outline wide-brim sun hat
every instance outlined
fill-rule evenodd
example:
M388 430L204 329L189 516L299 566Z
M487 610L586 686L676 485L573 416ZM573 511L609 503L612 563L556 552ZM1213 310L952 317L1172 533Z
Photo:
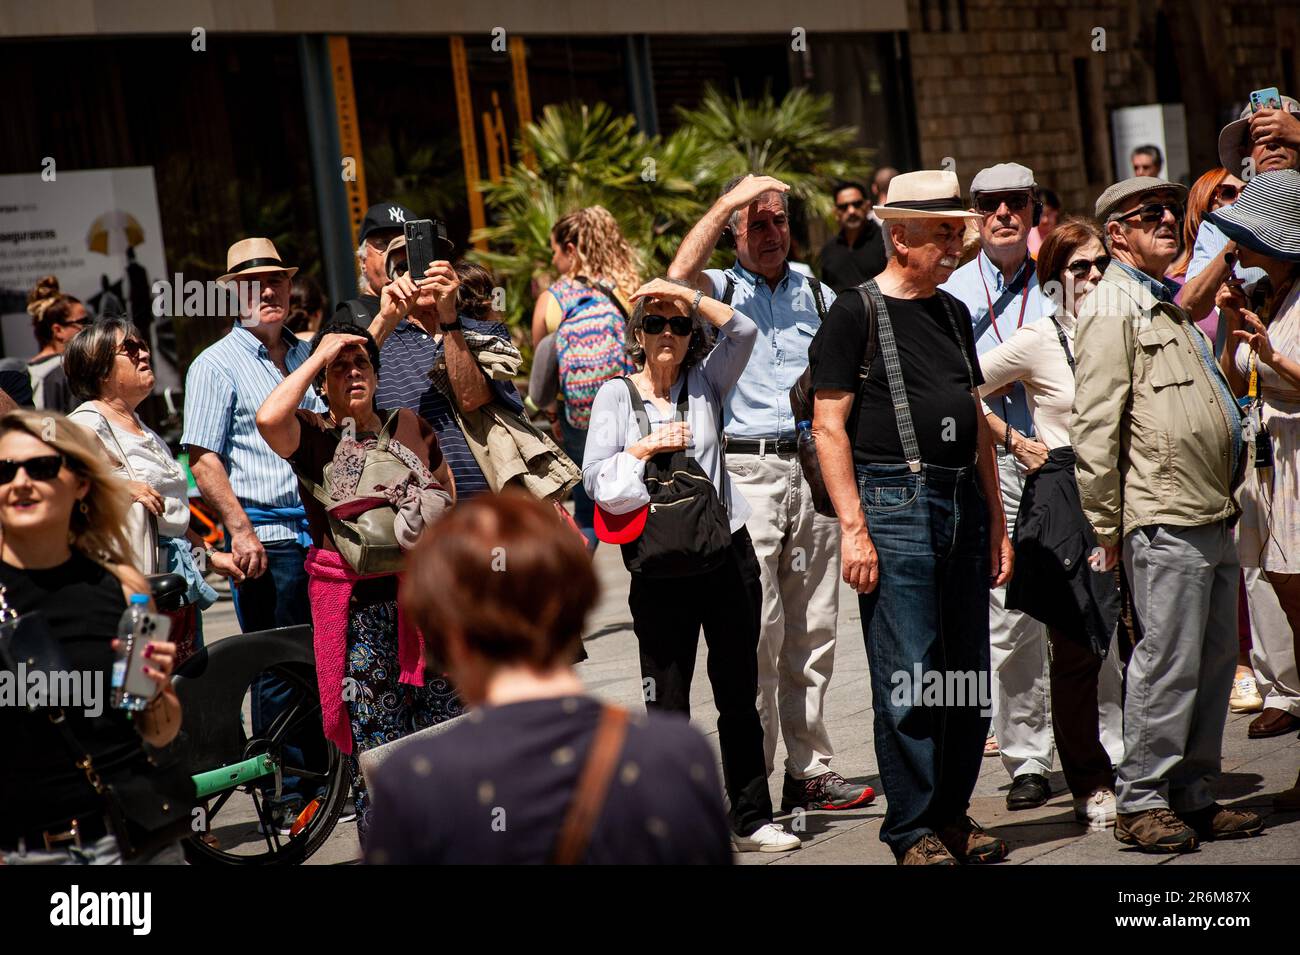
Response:
M1281 261L1300 262L1300 172L1292 168L1262 173L1250 178L1234 203L1206 215L1205 219L1213 223L1231 240L1259 254Z
M1218 152L1221 166L1231 174L1243 179L1243 162L1253 149L1249 131L1249 122L1253 111L1249 105L1242 110L1238 119L1228 124L1221 130L1218 141ZM1282 108L1288 112L1300 113L1300 103L1290 96L1282 96Z
M227 271L217 281L226 282L266 273L285 272L291 278L297 273L298 268L285 265L282 260L272 241L266 238L256 237L240 240L229 247L227 255Z
M883 220L918 218L948 218L981 219L981 215L963 207L958 179L956 173L946 170L922 170L894 176L889 185L889 202L875 206L876 215Z

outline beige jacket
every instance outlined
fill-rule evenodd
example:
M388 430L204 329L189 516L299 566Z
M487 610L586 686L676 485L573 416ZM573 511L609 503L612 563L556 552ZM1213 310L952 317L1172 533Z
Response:
M526 416L494 400L474 411L464 412L458 406L446 372L445 353L429 374L434 385L448 397L468 446L492 491L499 492L509 485L520 487L540 499L559 500L581 480L581 472L553 440L530 422ZM490 335L467 331L462 335L486 375L493 380L510 381L518 372L523 360L517 348Z
M1235 516L1232 415L1239 423L1239 412L1216 361L1209 371L1201 356L1202 342L1213 354L1207 338L1179 306L1159 301L1152 291L1114 263L1080 306L1076 334L1076 378L1070 438L1077 455L1076 472L1084 511L1102 545L1111 546L1136 528L1156 524L1196 526Z

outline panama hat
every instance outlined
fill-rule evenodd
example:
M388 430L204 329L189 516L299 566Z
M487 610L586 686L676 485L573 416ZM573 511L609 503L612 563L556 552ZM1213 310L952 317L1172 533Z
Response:
M1248 104L1242 111L1238 119L1228 124L1221 130L1218 141L1218 152L1221 165L1233 175L1241 177L1245 158L1250 154L1253 145L1250 138L1249 125L1252 109ZM1282 109L1292 113L1300 113L1300 104L1292 97L1282 96Z
M225 282L253 275L276 272L286 272L290 278L298 271L297 267L288 267L282 261L272 241L265 238L256 237L240 240L229 247L227 255L227 271L218 281Z
M914 218L955 218L982 219L980 215L962 207L960 188L956 173L946 170L923 170L897 175L890 182L888 203L875 206L876 215L883 220Z
M1234 204L1206 214L1205 218L1210 221L1232 240L1259 254L1278 260L1300 263L1300 170L1284 169L1259 174L1249 179Z

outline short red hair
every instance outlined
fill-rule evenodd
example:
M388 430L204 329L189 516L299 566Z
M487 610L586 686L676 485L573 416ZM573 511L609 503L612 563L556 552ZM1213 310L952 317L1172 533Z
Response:
M426 531L409 557L400 596L403 609L423 632L429 659L446 661L446 635L459 632L471 651L497 663L526 664L542 670L575 659L586 616L597 601L598 585L591 560L581 536L559 518L553 505L519 492L482 495L456 507Z

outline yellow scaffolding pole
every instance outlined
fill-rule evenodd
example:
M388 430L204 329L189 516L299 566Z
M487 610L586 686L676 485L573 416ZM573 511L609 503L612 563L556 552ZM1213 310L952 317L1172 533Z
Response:
M367 205L362 147L356 105L348 38L344 36L330 36L327 40L340 146L343 158L352 160L351 176L344 177L353 246L357 246L360 225ZM346 171L340 168L341 175Z
M452 65L468 203L472 230L476 231L485 227L486 220L482 196L477 187L480 177L480 173L472 99L470 91L465 47L463 37L451 36L449 40ZM487 243L481 240L473 244L481 251L486 251Z
M525 166L532 170L536 170L536 160L522 136L523 131L532 120L530 90L526 66L526 52L523 38L514 34L509 40L509 49L512 65L512 77L521 141L522 152L521 159Z

